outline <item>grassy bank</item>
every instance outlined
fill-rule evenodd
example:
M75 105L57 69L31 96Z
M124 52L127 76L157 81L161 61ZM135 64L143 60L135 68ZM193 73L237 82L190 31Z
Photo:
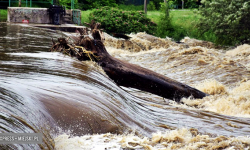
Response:
M94 10L88 10L86 11L81 11L81 23L88 22L89 22L89 18L88 20L89 14Z
M199 20L201 16L197 15L193 10L184 9L186 10L171 10L170 13L171 18L173 27L174 29L175 40L179 40L184 38L186 36L193 38L202 40L207 41L215 42L216 41L216 37L213 33L209 32L206 33L202 35L200 35L196 27L195 27ZM164 14L163 13L159 11L149 11L147 15L152 21L158 24L160 21L160 16Z
M6 22L7 20L7 10L4 9L0 9L0 22Z
M182 39L186 36L187 36L198 39L209 40L211 41L213 39L209 38L211 39L208 38L199 36L199 35L195 27L195 25L198 21L200 16L196 15L193 10L189 10L187 9L185 10L172 10L170 11L170 15L172 23L172 25L174 29L174 33L170 33L175 36L170 38L174 38L174 40L178 40ZM158 24L159 24L161 15L165 15L162 12L158 11L149 11L147 15L152 21ZM167 34L166 36L168 36Z
M173 25L180 26L184 27L182 28L187 28L191 27L193 23L197 22L199 18L193 11L194 10L171 10L170 13L171 18L172 16L172 21ZM159 11L148 11L147 16L149 18L154 22L159 23L160 15L163 15L163 13Z
M174 26L178 26L183 28L189 30L194 27L192 26L199 20L199 16L194 13L193 10L172 10L171 12L170 10L170 15L172 18L172 22Z
M199 20L199 16L194 13L193 10L171 10L170 13L170 15L172 19L172 23L174 30L175 33L173 33L175 36L175 40L179 40L187 36L199 39L208 40L212 41L212 39L211 38L201 37L199 36L197 31L194 26L195 26L195 23ZM164 14L163 13L159 11L148 11L147 16L149 18L154 22L158 24L160 20L160 16ZM82 22L89 22L88 17L88 16L92 11L93 10L90 10L86 11L82 11Z

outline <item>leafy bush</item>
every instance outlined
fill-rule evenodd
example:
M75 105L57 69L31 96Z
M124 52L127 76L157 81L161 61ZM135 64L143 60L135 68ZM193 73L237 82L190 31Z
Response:
M0 22L2 22L3 20L3 22L7 21L7 10L0 9Z
M156 28L156 24L154 23L148 18L146 16L143 11L125 11L115 8L107 7L107 6L100 9L98 9L94 10L89 16L89 20L94 20L101 23L101 27L104 28L106 32L110 33L114 32L115 33L129 33L133 32L135 33L140 32L144 32L144 31L150 34L155 34Z
M168 5L165 4L167 3L163 3L161 6L161 11L164 13L160 16L160 20L157 27L157 36L164 38L167 36L170 37L174 37L170 34L173 33L174 33L174 29L171 22L171 17L169 15L169 9Z
M164 7L166 7L166 3L162 2L160 2L160 11L163 12L167 9ZM173 9L174 7L174 2L172 1L168 1L167 5L168 3L168 9Z
M187 33L186 34L186 30L178 26L174 26L172 20L172 18L169 13L169 6L165 3L160 7L162 7L161 9L163 13L162 14L160 17L160 20L157 26L157 36L164 38L166 38L166 36L172 38L177 41L178 41L185 37Z
M230 45L241 44L246 43L250 43L250 7L250 1L248 0L203 0L202 2L205 6L200 8L199 13L202 17L197 27L200 31L200 34L205 34L210 32L214 33L216 37L217 37L215 41L217 44Z

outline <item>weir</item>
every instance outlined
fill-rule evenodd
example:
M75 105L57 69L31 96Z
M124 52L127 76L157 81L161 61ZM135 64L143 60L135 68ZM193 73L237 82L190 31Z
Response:
M52 38L62 37L62 33L16 24L0 23L0 70L1 74L0 83L0 132L13 133L31 133L36 132L43 133L45 139L43 144L20 144L0 145L0 149L58 149L62 148L69 149L90 148L85 145L98 146L105 150L104 143L126 145L122 148L137 148L142 145L155 148L161 147L169 149L174 146L181 149L191 149L195 146L199 147L201 142L206 150L223 145L225 149L229 148L249 149L249 121L249 89L250 81L243 81L250 78L249 69L249 45L244 45L232 51L225 52L201 47L195 47L185 48L169 43L169 47L134 53L111 47L107 47L107 51L117 58L150 69L163 75L167 75L174 79L191 85L198 84L205 91L215 91L209 96L202 100L193 100L185 99L182 104L172 103L166 99L147 93L128 88L124 89L118 86L104 74L102 68L94 62L88 61L79 61L58 53L47 52ZM212 77L223 85L219 86L210 82L203 85L203 81ZM143 34L136 34L131 38L146 41L140 38ZM133 132L140 137L131 136L127 134ZM226 94L222 89L224 85L227 90ZM100 138L95 138L97 133ZM120 140L113 143L114 139ZM70 135L65 138L65 134Z
M8 7L8 16L7 21L11 23L24 23L43 24L50 24L54 23L53 18L54 17L50 15L49 8L38 8L20 7ZM61 14L60 15L58 22L58 24L80 24L81 16L81 11L76 9L71 9L69 10L65 10L65 15Z

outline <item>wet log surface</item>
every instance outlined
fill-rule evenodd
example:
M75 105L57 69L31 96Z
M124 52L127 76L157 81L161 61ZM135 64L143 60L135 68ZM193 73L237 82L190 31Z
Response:
M162 75L141 67L137 65L132 64L122 61L111 56L107 51L103 43L104 38L102 30L99 30L100 24L93 22L89 25L91 28L90 34L88 29L77 29L81 36L77 37L70 37L76 42L69 44L68 40L63 38L59 38L57 43L53 41L53 45L49 51L58 51L69 55L76 58L81 61L88 60L96 61L103 69L106 73L116 84L120 86L136 88L137 89L161 96L168 99L174 100L178 102L184 97L202 98L208 95L198 90L187 85L181 83Z

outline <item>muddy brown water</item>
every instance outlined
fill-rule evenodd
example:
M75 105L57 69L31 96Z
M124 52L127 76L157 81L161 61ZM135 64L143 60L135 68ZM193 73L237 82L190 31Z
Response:
M67 37L68 33L31 27L24 25L0 23L0 133L6 132L23 133L42 132L45 138L42 145L1 145L5 148L42 149L56 147L60 150L60 144L68 142L58 141L59 136L66 134L72 137L80 136L111 133L115 137L116 133L124 139L130 133L134 133L134 136L152 138L156 133L175 132L181 132L185 130L194 129L198 131L200 135L207 135L212 138L220 136L233 137L246 136L250 135L250 107L250 84L249 80L250 75L248 61L249 63L248 47L244 48L245 52L235 49L235 53L201 47L194 47L184 48L170 42L168 47L153 48L147 51L133 52L115 45L115 38L112 44L106 43L107 49L114 57L142 66L199 89L212 95L201 100L183 99L183 104L178 104L166 99L134 89L119 87L108 77L98 65L92 62L82 62L59 53L47 52L52 43L50 38ZM141 45L150 43L140 40L141 35L131 35L133 40ZM147 146L143 146L138 148L143 150ZM129 146L135 147L141 144L137 144ZM154 146L150 141L147 145ZM245 142L245 147L250 143ZM57 142L53 143L55 138Z

